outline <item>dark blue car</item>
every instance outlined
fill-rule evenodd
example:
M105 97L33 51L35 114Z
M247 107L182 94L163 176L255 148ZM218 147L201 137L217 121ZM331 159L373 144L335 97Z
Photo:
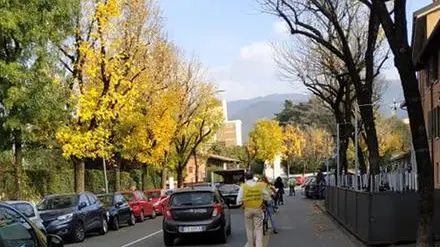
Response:
M36 205L45 226L47 233L59 235L64 239L68 239L74 242L82 242L85 237L85 233L90 232L98 232L103 235L107 233L108 229L108 214L98 199L94 194L87 192L75 194L48 195L41 202Z
M102 194L97 196L104 206L108 213L110 226L114 230L118 230L121 224L127 224L131 226L135 225L136 221L135 215L134 215L133 211L129 205L127 201L121 193L114 193L112 194Z

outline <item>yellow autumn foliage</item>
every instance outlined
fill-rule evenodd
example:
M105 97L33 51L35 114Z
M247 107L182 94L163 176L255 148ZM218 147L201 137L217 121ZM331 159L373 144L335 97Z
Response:
M253 156L258 159L271 162L275 159L275 157L283 152L283 134L282 129L279 125L277 121L273 120L263 119L256 122L253 129L249 134L249 138L247 146L248 152L251 152L251 156Z
M287 158L291 157L292 158L299 158L301 157L303 153L303 149L305 148L306 141L304 135L304 134L298 126L292 125L287 125L283 130L283 152Z

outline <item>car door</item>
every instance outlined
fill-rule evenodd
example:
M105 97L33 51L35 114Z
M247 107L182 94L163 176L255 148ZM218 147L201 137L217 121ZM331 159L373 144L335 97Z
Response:
M142 207L144 211L145 215L150 215L152 214L152 210L151 203L148 203L147 199L146 198L142 192L138 191L136 192L135 192L137 199L142 206Z
M93 219L91 223L91 227L94 229L98 228L101 226L103 213L104 213L103 209L100 203L99 202L98 198L94 195L90 193L86 193L87 196L90 203L90 214Z
M93 221L93 216L91 212L90 203L85 193L79 195L79 205L84 205L84 207L79 208L78 214L79 213L81 219L83 220L85 229L87 231L91 229L92 229L91 225Z
M116 195L115 196L115 203L120 206L118 206L118 214L120 221L127 222L130 218L131 213L131 209L128 203L122 195L118 194Z

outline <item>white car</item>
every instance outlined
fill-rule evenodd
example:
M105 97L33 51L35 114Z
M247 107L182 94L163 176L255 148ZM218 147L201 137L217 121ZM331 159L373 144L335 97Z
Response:
M6 201L7 204L14 208L25 216L30 220L41 230L45 233L47 233L43 224L43 220L41 219L38 211L36 207L32 202L24 201Z

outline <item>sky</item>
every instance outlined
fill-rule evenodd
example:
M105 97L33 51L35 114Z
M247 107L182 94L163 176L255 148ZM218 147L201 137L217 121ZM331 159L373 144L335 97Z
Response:
M298 82L288 82L280 78L276 65L273 59L273 52L271 43L284 40L288 35L283 22L276 17L262 12L261 7L257 4L257 0L160 0L159 3L162 9L168 38L184 50L186 57L196 56L207 71L207 78L218 85L218 87L226 91L226 99L231 100L245 99L277 93L306 93L304 87ZM433 0L408 0L407 9L409 32L411 29L412 12L429 4ZM384 73L387 79L397 79L398 75L390 61Z

